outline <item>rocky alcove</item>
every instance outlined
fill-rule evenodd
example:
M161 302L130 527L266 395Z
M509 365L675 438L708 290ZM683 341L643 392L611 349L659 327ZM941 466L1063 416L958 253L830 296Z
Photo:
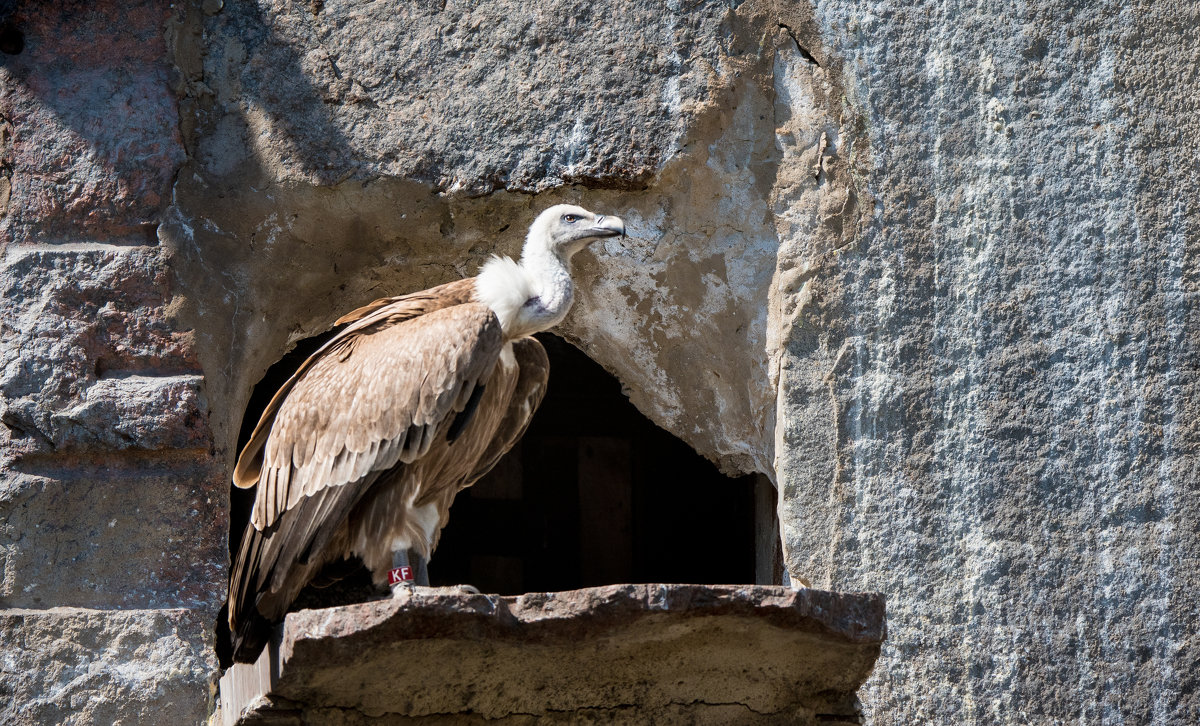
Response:
M547 396L522 440L483 480L459 494L430 567L433 588L382 601L363 572L352 572L336 587L306 590L256 665L234 664L219 685L221 723L331 723L411 717L495 720L601 718L626 722L707 718L799 723L853 721L858 710L854 690L869 670L883 636L883 598L842 596L770 586L783 580L773 485L763 476L728 477L688 446L648 420L624 397L621 382L560 336L540 334L552 364ZM328 335L302 340L256 384L241 424L240 447L273 392ZM231 488L231 553L248 515L250 493ZM449 586L467 581L485 594L468 595ZM229 664L220 626L217 641L221 662ZM410 695L390 698L399 682Z
M538 335L551 360L551 377L546 398L525 435L485 478L458 495L431 568L431 584L442 587L469 582L485 592L505 595L625 583L680 582L703 584L781 584L783 576L773 486L758 474L730 478L684 443L647 419L629 402L619 381L570 343L552 332ZM243 446L273 392L330 336L324 334L299 341L255 386L240 428L238 447ZM233 556L249 514L253 491L230 487L230 552ZM698 542L712 541L711 547L699 548ZM321 602L312 593L305 603ZM336 596L322 601L334 605Z
M618 380L561 337L551 334L538 335L551 360L551 377L545 400L518 445L481 482L459 494L431 569L432 585L471 583L485 592L507 595L627 583L681 582L703 584L754 584L756 514L766 514L768 527L773 523L773 511L755 512L755 475L730 478L674 436L654 424L629 403Z

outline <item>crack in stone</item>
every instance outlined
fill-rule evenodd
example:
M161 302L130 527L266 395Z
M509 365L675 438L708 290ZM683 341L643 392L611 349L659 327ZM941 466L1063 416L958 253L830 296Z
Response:
M821 65L812 53L805 48L799 41L793 29L789 26L783 23L778 23L778 27L784 29L793 41L802 58L819 68Z

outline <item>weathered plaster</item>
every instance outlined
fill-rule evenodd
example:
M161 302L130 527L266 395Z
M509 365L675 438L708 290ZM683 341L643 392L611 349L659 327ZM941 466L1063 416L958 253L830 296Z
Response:
M622 215L629 222L629 239L607 242L579 261L580 299L562 332L620 377L635 405L730 471L773 471L775 403L767 299L776 270L779 241L770 211L779 163L771 74L776 47L795 43L764 11L750 6L736 14L713 2L682 14L586 10L566 3L549 14L562 17L611 17L608 24L569 22L543 35L542 14L507 16L503 27L487 26L471 41L487 53L463 60L458 27L495 11L464 6L433 15L414 8L382 20L352 5L327 3L318 14L303 6L228 9L204 22L206 42L183 33L174 45L181 56L180 90L197 114L185 142L195 153L181 172L163 241L171 251L182 294L181 321L195 332L207 379L218 446L230 457L246 399L261 375L297 339L321 332L342 312L370 300L473 274L489 253L516 253L531 218L543 207L565 199ZM469 98L438 91L423 101L422 126L397 121L433 81L454 88L459 76L527 41L537 44L539 58L568 58L575 67L601 58L602 72L562 75L559 60L485 73ZM413 37L440 65L391 42L370 47L341 42L378 23ZM342 96L362 78L370 78L371 102ZM521 113L522 124L495 129L496 117ZM561 160L577 143L589 150L580 160ZM610 57L652 62L606 66ZM416 163L413 147L437 164ZM613 126L637 117L633 131ZM469 123L473 135L466 145L462 125ZM367 150L387 142L389 154ZM300 104L309 95L326 103Z

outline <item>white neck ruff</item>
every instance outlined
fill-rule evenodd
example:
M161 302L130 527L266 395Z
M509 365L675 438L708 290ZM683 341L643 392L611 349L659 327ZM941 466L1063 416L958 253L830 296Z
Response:
M565 317L573 300L573 289L568 264L548 251L534 253L527 249L519 263L507 257L494 256L486 262L476 279L475 296L478 301L490 307L497 315L506 339L513 339L550 329Z

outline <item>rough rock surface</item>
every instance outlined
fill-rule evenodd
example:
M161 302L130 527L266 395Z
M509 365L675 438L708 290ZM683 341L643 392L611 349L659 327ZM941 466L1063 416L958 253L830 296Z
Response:
M225 509L224 479L214 479L210 464L187 455L144 455L59 457L21 462L0 481L0 606L26 608L64 606L106 608L193 608L212 613L224 597L227 524L218 515Z
M212 665L207 653L209 621L192 611L171 609L107 611L55 607L47 610L0 610L0 649L4 650L0 677L0 721L15 726L54 724L201 724L211 708L206 696L211 689Z
M750 586L622 585L555 593L531 593L517 597L499 597L423 588L395 599L344 607L302 611L288 616L280 641L265 654L272 664L267 698L245 720L299 715L303 723L320 724L419 717L475 717L507 723L532 718L562 719L584 713L602 723L679 723L712 722L813 724L858 721L856 690L867 676L885 635L883 598L878 595L847 595L810 590ZM231 724L242 711L226 699L235 677L254 679L255 665L239 665L222 680L222 719Z
M153 0L84 3L71 0L43 3L29 0L5 4L5 26L23 34L23 50L15 55L4 54L0 92L0 160L11 194L1 196L0 245L98 242L128 244L153 243L160 214L169 197L171 182L185 155L180 142L178 104L164 91L170 70L162 30L170 9Z
M806 326L784 375L778 474L790 569L825 587L887 592L891 638L863 696L874 723L1193 723L1200 719L1200 645L1195 624L1200 605L1200 416L1200 302L1197 272L1200 176L1197 56L1200 8L1196 3L1077 4L820 2L813 14L829 52L841 55L847 102L860 114L871 152L860 166L876 203L873 217L849 251L812 278L814 305L802 301ZM812 430L831 432L820 447Z
M190 346L190 336L167 322L165 308L170 299L170 274L156 248L108 246L88 250L17 246L7 252L3 265L1 315L6 322L6 347L0 355L0 392L6 401L2 421L19 438L26 453L101 447L107 449L190 449L208 447L209 438L199 365Z

